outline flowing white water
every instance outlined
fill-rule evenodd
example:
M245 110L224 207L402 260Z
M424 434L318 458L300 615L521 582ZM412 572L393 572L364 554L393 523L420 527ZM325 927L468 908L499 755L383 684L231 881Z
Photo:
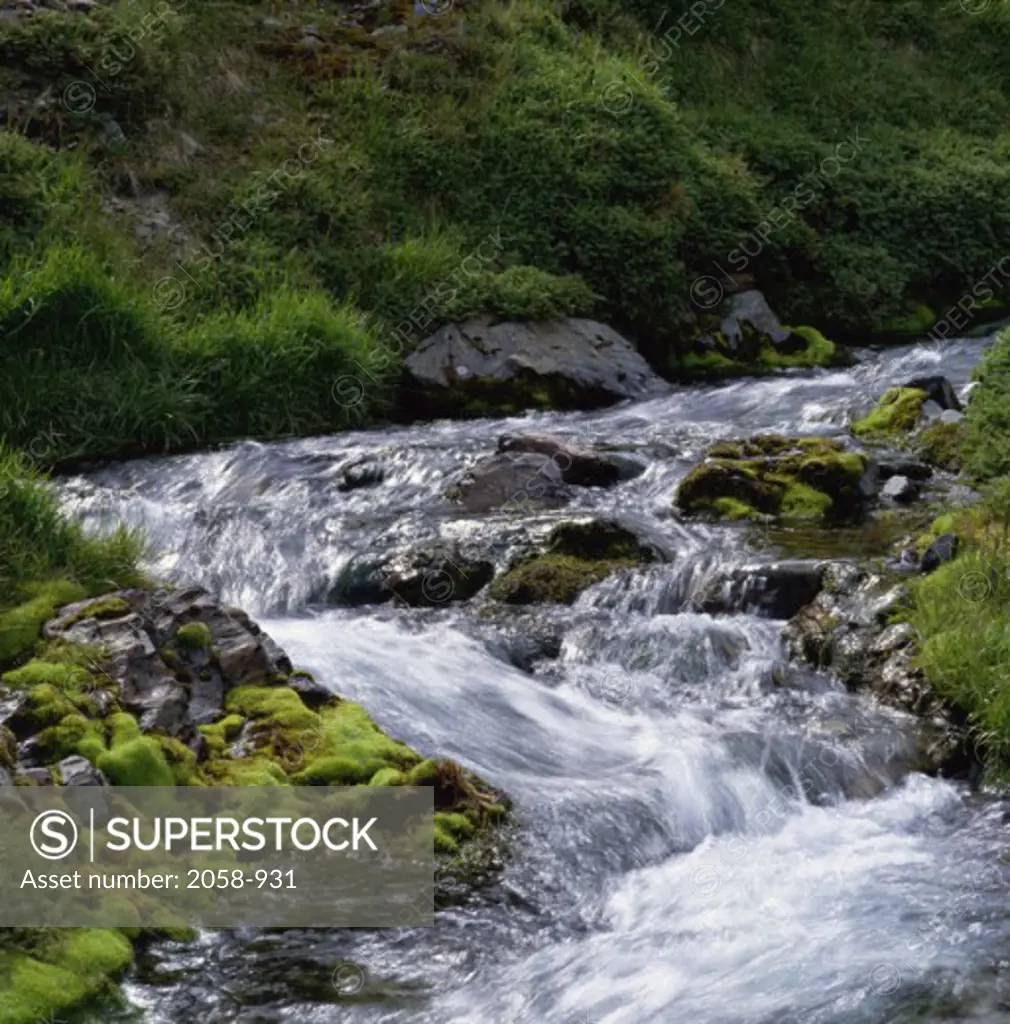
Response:
M1001 807L955 784L908 773L913 722L784 661L777 622L741 614L712 617L689 610L684 597L718 572L753 560L764 539L746 528L681 523L671 507L676 481L713 439L762 432L833 433L888 386L922 372L941 372L963 385L981 345L964 341L938 350L920 346L872 356L859 367L680 390L661 400L590 414L428 425L132 463L64 483L67 502L92 520L123 518L146 525L160 572L202 581L254 612L294 659L338 692L364 703L386 729L424 752L452 755L513 795L519 827L514 852L500 883L439 915L435 929L390 933L301 932L206 935L196 947L159 946L143 958L129 989L136 1019L152 1022L418 1022L422 1024L870 1024L1007 1020L1010 996L999 972L1010 950ZM661 540L673 561L594 586L572 607L484 615L482 600L442 609L324 608L322 600L342 574L382 553L447 539L485 551L503 565L514 547L551 524L585 511L617 516ZM500 433L535 430L611 447L647 465L644 474L609 491L586 490L569 509L516 516L467 516L440 498L449 480L492 450ZM513 655L534 624L560 636L559 655L523 672ZM345 468L362 460L383 466L384 478L376 487L342 492L335 486ZM338 992L329 979L341 960L362 965L366 982L359 992Z

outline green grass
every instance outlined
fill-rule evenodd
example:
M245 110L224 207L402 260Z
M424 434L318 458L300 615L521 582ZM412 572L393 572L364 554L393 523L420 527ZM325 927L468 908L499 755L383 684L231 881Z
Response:
M1010 768L1010 626L1005 610L1010 599L1010 496L1004 483L980 510L962 512L940 525L955 530L961 541L961 554L916 585L912 621L921 636L920 662L929 680L941 696L966 713L992 773L1007 778Z
M150 296L80 247L50 246L41 262L17 261L0 286L0 434L44 465L84 458L180 450L252 436L263 438L331 432L379 415L388 403L400 364L381 350L374 329L350 305L336 305L322 293L281 286L244 311L219 310L186 324L163 316Z
M968 410L967 466L972 473L983 480L1010 475L1010 331L1003 333L988 351L976 373L980 386L974 390Z
M268 7L193 0L170 18L159 38L146 38L84 113L28 103L43 88L58 96L104 62L125 29L134 30L153 4L116 1L86 18L52 12L22 21L0 41L0 84L12 94L16 135L0 136L0 318L0 434L21 445L59 419L62 457L174 450L234 439L334 430L395 412L401 343L452 320L481 312L508 318L593 314L631 335L659 368L678 373L705 321L690 301L691 281L723 269L752 276L787 322L814 323L831 339L918 332L957 301L1010 249L1010 134L1000 132L1009 89L1010 6L1002 0L969 17L954 0L832 3L739 1L721 7L673 51L648 34L662 14L668 27L691 8L687 0L473 2L440 18L415 18L410 3L381 4L357 31L340 26L340 11L293 3L274 13L285 27L264 28ZM135 194L162 193L191 250L181 261L166 237L138 243L130 212L109 215L101 204L112 195L129 209ZM185 299L164 317L157 282L168 274L185 286ZM297 48L300 27L311 21L325 40L310 55ZM405 35L375 40L373 26L403 21ZM798 366L831 358L819 339ZM200 142L195 155L179 155L182 130ZM296 169L279 188L265 183L292 160ZM125 135L113 142L104 127L112 117ZM329 140L298 157L307 139Z

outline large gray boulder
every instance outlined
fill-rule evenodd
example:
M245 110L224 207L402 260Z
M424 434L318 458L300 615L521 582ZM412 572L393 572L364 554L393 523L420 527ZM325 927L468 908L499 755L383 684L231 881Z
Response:
M417 415L478 415L529 408L590 409L665 393L670 386L654 373L630 341L605 325L591 320L572 318L543 322L496 322L484 316L444 327L420 343L406 359L405 405Z

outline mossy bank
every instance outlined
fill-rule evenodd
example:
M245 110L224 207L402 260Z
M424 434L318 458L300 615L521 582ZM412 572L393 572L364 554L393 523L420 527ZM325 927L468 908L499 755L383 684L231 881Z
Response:
M454 762L420 753L384 733L361 706L342 698L290 663L286 655L249 617L198 588L159 587L136 570L139 539L123 530L106 539L91 539L62 517L45 485L8 452L0 455L9 486L0 502L0 551L6 571L0 596L0 785L20 786L109 783L122 786L284 786L297 785L423 786L434 788L436 850L444 877L470 882L496 869L508 803L504 796ZM0 1016L6 1024L34 1024L50 1015L114 996L114 979L132 963L132 942L144 934L140 930L0 930Z

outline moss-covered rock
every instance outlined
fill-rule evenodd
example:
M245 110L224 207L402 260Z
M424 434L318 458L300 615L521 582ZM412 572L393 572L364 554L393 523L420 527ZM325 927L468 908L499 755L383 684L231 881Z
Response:
M618 569L634 563L619 563L611 561L592 562L570 556L546 554L535 558L516 566L494 581L489 592L492 599L512 604L554 603L571 604L582 591L610 575Z
M124 711L126 689L144 679L103 675L104 647L76 643L77 632L94 633L99 615L76 617L77 607L64 608L60 618L50 595L44 598L53 622L46 624L38 608L18 621L27 623L24 638L40 655L2 674L0 685L9 705L7 725L0 727L0 769L12 773L17 784L37 784L25 769L45 765L54 784L64 784L59 762L71 757L85 757L111 784L121 786L231 785L246 786L334 785L425 786L434 790L434 848L439 857L439 874L459 879L496 867L499 840L493 826L505 813L504 796L451 760L428 759L384 733L361 706L329 693L306 673L281 672L287 657L242 614L229 616L232 670L255 680L264 675L253 644L261 646L276 669L268 683L232 685L237 676L224 672L224 706L209 724L188 724L180 737L145 725L144 715ZM0 1019L28 1024L102 993L132 957L131 940L143 933L139 926L115 933L76 931L65 934L83 937L78 945L60 946L58 933L40 929L28 943L22 931L0 930ZM165 627L160 639L169 664L192 667L196 653L213 647L213 664L220 669L216 634L202 623L184 620L182 626ZM627 538L606 528L566 534L558 543L592 545L615 552L626 550ZM108 602L109 617L98 632L114 648L121 606ZM144 606L145 597L137 590L127 604L131 613ZM77 953L86 949L93 959L84 969L77 964ZM195 689L204 683L191 672L184 685ZM72 985L64 980L71 968L78 974ZM144 616L131 614L131 630ZM234 625L246 631L236 639ZM80 592L62 590L76 600Z
M719 442L710 450L709 457L690 471L681 482L676 495L677 505L686 513L706 513L721 519L744 519L771 516L798 519L828 520L850 514L859 509L871 493L866 481L869 462L864 455L845 451L840 441L827 438L789 438L768 434L744 440Z
M894 387L888 390L881 398L874 409L865 416L853 421L850 428L853 435L861 439L891 442L901 441L917 427L921 419L923 407L928 399L927 393L917 388Z
M133 944L122 931L113 929L39 930L25 937L23 931L0 933L0 1018L6 1024L39 1024L44 1021L55 1021L58 1014L110 990L112 979L126 970L133 961Z
M618 523L608 520L563 523L549 534L547 553L521 561L492 583L489 593L492 599L512 604L554 603L569 604L586 588L620 570L652 561L656 553Z
M967 429L962 422L953 423L937 422L927 426L920 431L916 439L918 456L931 465L950 472L960 472L964 464L968 437Z
M96 765L109 779L114 786L174 786L176 779L157 740L151 737L141 736L117 744L97 758Z
M86 596L86 592L80 584L67 580L59 579L25 588L27 600L0 611L0 665L10 662L31 650L40 638L43 624L52 617L60 605L79 600Z

